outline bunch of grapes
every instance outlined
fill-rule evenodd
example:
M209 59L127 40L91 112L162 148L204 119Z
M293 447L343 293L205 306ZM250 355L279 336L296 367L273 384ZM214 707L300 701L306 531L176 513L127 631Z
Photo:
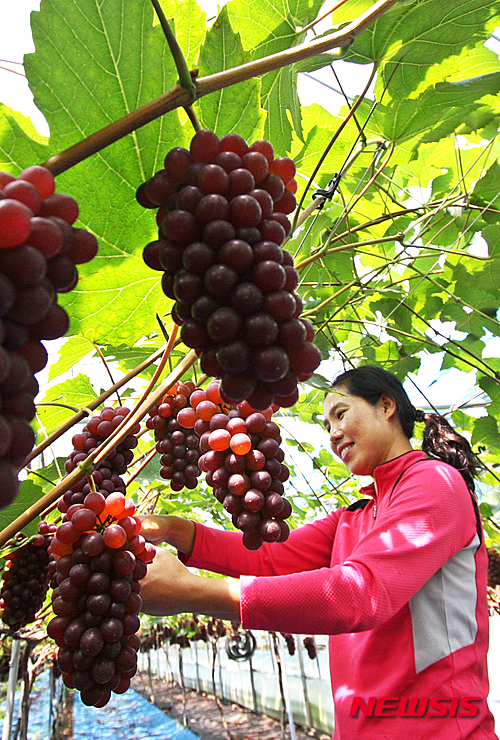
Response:
M308 657L312 660L317 657L317 652L314 637L308 636L303 639L303 644L308 654Z
M500 586L500 555L498 551L494 548L487 548L488 558L488 585L491 589Z
M18 492L17 472L34 445L34 434L29 423L35 416L34 398L38 391L38 385L33 375L45 367L48 357L42 341L62 337L69 328L69 316L57 302L57 294L71 291L78 282L77 264L88 262L97 255L97 242L94 236L85 230L72 227L79 213L77 202L67 194L55 193L55 180L48 170L39 166L32 166L21 172L17 179L5 172L0 172L0 392L2 411L0 418L0 508L10 504Z
M185 487L189 489L195 489L200 471L198 465L199 453L199 437L193 432L198 418L192 407L188 405L191 397L198 389L190 380L183 383L176 383L169 392L161 399L160 403L149 411L150 417L145 424L149 429L154 430L157 450L161 455L160 461L161 465L160 474L163 478L171 481L171 488L175 491L180 491Z
M259 549L263 542L283 542L288 538L289 528L284 519L288 518L292 511L290 503L283 497L284 488L283 484L289 477L288 467L283 464L284 452L280 447L281 439L279 428L271 419L272 409L267 409L262 413L254 411L245 400L227 413L221 413L217 404L221 404L220 381L215 379L205 390L192 394L191 403L203 425L198 422L198 431L202 433L200 439L200 449L203 453L198 462L200 469L205 472L208 485L214 488L214 494L217 499L231 515L234 526L243 531L243 543L249 550Z
M295 653L296 646L295 643L295 639L293 635L288 633L282 633L282 635L285 641L287 648L288 652L292 657Z
M122 423L124 419L131 411L125 407L104 407L102 411L90 419L81 432L73 436L72 441L74 448L65 462L65 467L67 474L71 472ZM136 424L132 429L127 437L108 454L108 458L102 461L92 475L96 489L105 497L114 492L125 493L126 487L121 475L125 473L134 456L132 451L138 444L137 435L140 430L140 425ZM82 504L85 498L91 490L90 484L83 479L66 492L58 504L59 510L64 514L73 506Z
M9 628L16 631L32 622L43 604L48 590L50 577L49 567L51 559L48 549L54 533L57 528L55 524L49 525L45 522L40 522L39 531L30 541L7 555L2 586L0 593L0 609L2 609L2 621Z
M222 379L221 394L226 403L236 404L246 399L255 410L263 410L274 404L285 407L292 406L298 398L297 384L310 378L321 361L321 354L313 343L315 333L311 324L299 318L304 304L295 292L299 277L293 265L293 257L280 247L291 228L287 215L295 209L295 163L287 157L275 158L272 144L262 140L249 145L242 137L231 133L219 139L212 131L202 130L195 134L188 149L175 147L165 157L164 168L137 189L137 200L142 206L158 210L159 239L146 245L143 256L147 266L164 272L161 286L168 297L175 300L172 316L177 324L182 325L181 336L184 343L199 352L203 373Z
M222 620L214 618L210 618L207 623L207 635L217 639L225 637L227 634L227 630L226 626Z
M136 633L140 625L138 614L142 606L140 581L147 573L147 564L154 558L155 548L140 535L140 520L134 516L136 506L121 493L113 492L106 497L100 492L89 492L81 504L72 505L66 514L66 521L59 526L50 549L57 555L57 587L52 594L52 605L55 616L48 625L48 634L59 646L58 663L65 685L80 691L82 700L86 705L102 707L110 700L111 692L124 693L137 669L137 652L141 643Z

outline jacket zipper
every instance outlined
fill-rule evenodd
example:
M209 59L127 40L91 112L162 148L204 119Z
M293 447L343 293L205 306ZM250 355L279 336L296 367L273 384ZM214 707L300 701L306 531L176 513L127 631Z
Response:
M374 520L376 518L377 510L377 506L378 505L374 504L373 511L373 516Z

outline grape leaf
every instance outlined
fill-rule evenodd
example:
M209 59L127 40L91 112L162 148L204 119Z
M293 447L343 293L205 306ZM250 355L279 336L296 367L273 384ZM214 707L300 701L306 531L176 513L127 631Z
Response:
M0 170L17 173L30 164L43 161L47 156L48 150L46 144L47 140L40 136L32 124L30 119L0 103Z
M431 141L450 135L462 122L464 117L472 112L479 105L478 101L485 95L498 93L500 89L500 72L495 72L478 78L456 82L442 82L426 90L417 98L396 100L390 107L378 106L374 115L374 119L385 138L391 141L404 141L429 131L423 141ZM434 130L439 123L439 138Z
M264 113L259 104L260 81L255 78L214 92L200 99L198 104L203 127L211 129L220 136L230 132L239 134L249 141L262 138ZM248 56L244 53L239 34L233 32L228 15L227 5L220 12L216 22L208 32L200 52L199 67L201 76L213 74L246 62Z
M253 60L284 50L302 42L301 29L315 18L322 4L320 0L260 0L257 13L255 3L251 0L233 0L228 7L230 19L234 30L240 33L244 48L249 49ZM265 134L281 156L290 151L292 135L292 128L287 111L289 111L295 131L299 138L303 139L300 105L296 85L297 72L292 68L285 67L265 74L262 80L261 105L267 110Z
M44 490L30 479L21 481L20 490L14 502L4 509L0 510L0 530L4 529L41 498ZM22 532L29 537L35 534L38 530L38 522L35 520L23 527Z
M32 13L32 28L36 52L25 56L25 69L36 104L46 117L51 134L47 155L60 151L161 94L176 82L177 73L160 26L153 27L153 9L149 4L112 0L98 3L93 0L42 0L40 11ZM94 261L79 268L81 279L76 289L60 300L71 315L71 331L80 333L94 341L105 341L112 333L113 341L131 343L152 330L161 294L158 275L145 266L141 258L143 246L155 236L155 225L151 213L143 211L134 198L136 187L162 166L168 148L185 142L177 112L173 111L141 128L58 177L58 190L68 191L81 203L79 225L94 233L99 241L99 255ZM21 159L11 162L18 168L33 163L33 154L27 150Z
M50 366L48 378L49 382L68 371L82 359L91 353L94 354L96 350L92 344L87 339L80 337L70 337L63 345L59 352L59 359Z
M47 390L43 398L39 403L47 403L64 404L73 408L68 408L57 406L47 406L37 405L37 416L47 435L49 435L60 426L78 410L87 406L89 402L97 397L97 395L87 377L80 373L76 377L53 386ZM41 438L45 438L45 433Z
M176 38L185 56L188 67L193 67L196 65L201 46L206 33L206 13L201 9L196 0L160 0L160 4L167 18L172 19Z
M376 88L381 92L385 85L391 98L405 99L410 96L427 77L431 68L453 55L460 55L462 50L475 48L479 41L487 39L497 23L498 5L495 0L463 0L459 3L454 0L415 0L409 3L397 3L371 26L358 36L346 54L345 60L364 63L385 61ZM431 74L430 85L437 81L435 75ZM342 19L342 13L337 17Z

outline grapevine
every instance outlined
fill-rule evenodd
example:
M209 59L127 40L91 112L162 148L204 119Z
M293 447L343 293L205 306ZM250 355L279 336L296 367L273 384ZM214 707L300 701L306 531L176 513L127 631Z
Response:
M77 264L88 262L97 255L97 239L86 230L73 227L79 212L78 203L68 195L55 192L54 176L44 167L30 166L17 177L0 171L0 393L1 399L0 434L0 507L5 507L13 501L18 491L17 473L34 444L35 436L29 422L35 417L34 399L39 389L34 375L45 367L49 355L41 341L62 337L70 327L67 312L57 302L57 294L70 292L76 287L78 280Z
M245 400L256 410L261 411L274 404L291 407L298 399L297 383L309 379L321 360L321 354L312 342L315 333L311 324L300 318L303 303L295 291L299 281L291 255L280 247L292 227L287 217L296 207L295 163L288 157L275 158L272 145L266 141L256 141L250 146L240 135L228 134L220 139L211 131L201 130L193 137L189 150L177 146L166 155L163 168L137 189L137 201L145 208L158 209L156 217L160 237L145 247L143 257L149 267L163 272L162 285L165 294L175 301L171 317L182 327L181 336L184 343L198 352L203 373L221 379L221 396L225 402L235 404Z

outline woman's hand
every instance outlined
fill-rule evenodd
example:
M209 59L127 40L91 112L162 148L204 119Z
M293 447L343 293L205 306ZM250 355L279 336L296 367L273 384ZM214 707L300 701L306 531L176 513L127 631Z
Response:
M189 603L194 585L193 581L196 577L171 553L166 548L158 548L154 560L148 565L147 574L141 582L141 590L140 594L143 601L142 612L156 616L166 616L173 615L190 610Z
M176 516L168 515L148 515L139 517L141 521L141 535L149 542L158 545L166 542L171 545L184 554L190 556L193 550L195 535L195 527L194 522Z
M240 621L240 587L239 580L230 578L208 578L194 575L172 554L164 548L158 548L155 558L148 566L147 574L141 582L141 597L143 601L142 611L153 616L169 616L184 612L197 613L233 621Z

